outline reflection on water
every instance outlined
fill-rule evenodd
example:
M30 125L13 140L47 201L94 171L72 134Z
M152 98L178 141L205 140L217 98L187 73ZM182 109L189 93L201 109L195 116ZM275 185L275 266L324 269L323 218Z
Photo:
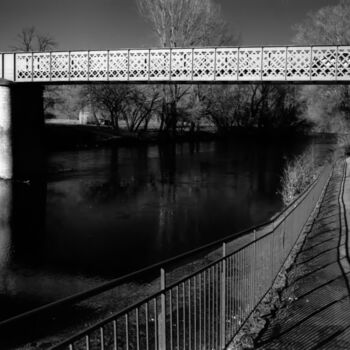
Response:
M3 312L3 318L96 285L104 281L177 254L259 223L269 218L281 208L281 200L277 193L285 157L300 152L304 146L292 146L257 144L237 142L202 142L204 143L107 149L55 153L48 157L48 175L46 181L33 181L29 184L4 182L0 183L1 208L0 213L0 302Z

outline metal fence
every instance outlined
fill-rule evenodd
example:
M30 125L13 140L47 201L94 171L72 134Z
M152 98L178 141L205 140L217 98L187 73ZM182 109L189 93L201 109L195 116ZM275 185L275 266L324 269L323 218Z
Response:
M228 254L225 247L231 242L222 242L222 257L188 276L166 286L165 273L161 268L161 284L159 292L123 310L64 341L51 349L94 349L135 350L168 349L172 350L189 349L225 349L242 327L256 307L270 289L317 204L330 178L332 167L328 164L320 175L306 191L284 211L265 227L253 231L249 242Z
M22 52L14 53L0 53L0 78L21 82L53 82L57 83L78 82L173 82L177 83L182 82L211 82L280 82L340 82L344 83L350 80L350 46L334 46L300 46L228 47L180 48L85 51Z

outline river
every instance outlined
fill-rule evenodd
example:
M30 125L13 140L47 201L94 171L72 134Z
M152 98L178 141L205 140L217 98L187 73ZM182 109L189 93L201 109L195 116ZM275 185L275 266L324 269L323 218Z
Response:
M0 182L0 230L0 303L3 319L94 286L126 273L176 255L222 237L229 235L267 220L283 207L279 193L281 175L286 160L302 152L309 142L282 143L242 141L221 141L125 147L49 153L47 160L47 176L43 179L26 183ZM328 147L324 145L314 145L315 154Z

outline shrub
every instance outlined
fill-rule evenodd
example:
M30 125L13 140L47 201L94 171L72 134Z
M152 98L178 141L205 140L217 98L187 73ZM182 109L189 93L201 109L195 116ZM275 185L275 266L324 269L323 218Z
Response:
M311 147L306 152L290 161L288 161L283 172L282 181L282 188L281 192L283 203L287 206L311 184L315 180L318 175L321 166L315 164L314 156Z

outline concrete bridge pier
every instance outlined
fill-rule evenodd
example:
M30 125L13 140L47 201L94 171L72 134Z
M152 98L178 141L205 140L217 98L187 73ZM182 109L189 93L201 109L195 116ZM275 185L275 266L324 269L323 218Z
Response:
M34 84L18 84L4 80L0 80L0 178L5 179L10 179L27 180L42 174L43 164L44 121L43 104L43 86Z

